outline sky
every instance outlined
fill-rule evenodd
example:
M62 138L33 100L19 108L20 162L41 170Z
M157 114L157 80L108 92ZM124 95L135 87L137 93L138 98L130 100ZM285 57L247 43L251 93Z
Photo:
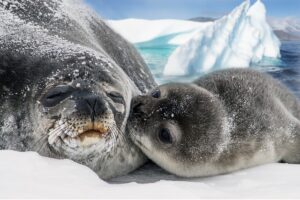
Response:
M235 7L240 4L244 0L85 0L88 4L98 12L103 18L110 19L138 18L147 19L161 19L165 18L174 19L188 19L201 16L206 17L220 17L230 12ZM300 0L262 0L266 7L268 16L280 18L285 17L300 17Z

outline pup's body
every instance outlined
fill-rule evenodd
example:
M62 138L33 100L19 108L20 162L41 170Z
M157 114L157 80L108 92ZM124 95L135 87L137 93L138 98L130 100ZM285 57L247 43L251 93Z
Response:
M132 139L149 158L168 171L177 175L187 177L196 177L220 174L267 163L282 161L290 163L300 163L300 104L298 99L284 86L269 76L252 70L240 69L231 69L212 73L200 78L191 84L172 83L161 86L148 96L139 96L133 100L132 114L130 121L134 131L131 135Z

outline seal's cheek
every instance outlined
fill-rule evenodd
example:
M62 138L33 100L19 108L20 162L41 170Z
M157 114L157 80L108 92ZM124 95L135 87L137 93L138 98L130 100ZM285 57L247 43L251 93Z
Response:
M39 106L36 106L32 107L30 112L30 116L29 120L31 121L30 123L32 127L31 126L32 131L32 135L35 142L33 146L32 145L32 150L36 151L41 152L48 142L48 131L54 127L56 119L54 118L49 118L45 113L40 111Z

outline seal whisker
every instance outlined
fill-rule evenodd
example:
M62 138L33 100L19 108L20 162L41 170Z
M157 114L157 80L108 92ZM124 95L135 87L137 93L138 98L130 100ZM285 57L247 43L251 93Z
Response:
M40 137L42 138L40 138L32 145L32 149L35 149L37 144L41 143L39 142L41 141L46 138L47 138L48 134L45 134Z
M115 128L110 129L113 131L111 131L113 139L112 142L112 149L114 149L114 147L117 143L117 137Z
M120 136L120 139L123 141L127 141L125 137L124 136L123 132L117 127L115 127L116 133L117 131L118 136Z
M42 137L37 140L32 146L33 149L35 149L37 144L42 140L53 134L56 134L56 132L61 131L61 127L59 126L57 127L52 130L47 134L42 135Z
M130 143L132 141L125 135L124 131L120 130L118 127L115 127L118 132L120 136L122 141L126 143ZM129 137L131 133L132 132L129 132Z
M41 153L40 152L45 146L46 144L47 146L47 139L45 136L42 141L43 141L37 151L37 153Z
M48 140L49 144L51 144L55 143L56 140L57 142L58 137L64 135L66 130L65 125L67 123L59 123L59 124L55 129L51 130L48 134L49 135Z

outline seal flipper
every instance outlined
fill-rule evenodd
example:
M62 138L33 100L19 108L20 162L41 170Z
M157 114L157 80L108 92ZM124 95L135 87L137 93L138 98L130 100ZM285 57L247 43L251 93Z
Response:
M294 164L300 164L300 122L299 119L294 129L293 136L291 139L293 141L291 141L289 146L287 155L283 157L283 161L287 163Z

